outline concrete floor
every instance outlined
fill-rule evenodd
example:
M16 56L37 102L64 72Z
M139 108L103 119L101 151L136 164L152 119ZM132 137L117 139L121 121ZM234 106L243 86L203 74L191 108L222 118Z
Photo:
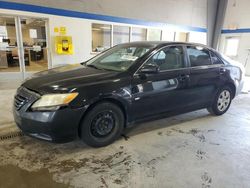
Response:
M8 136L18 133L12 118L11 111L12 100L15 89L7 89L3 86L0 93L0 139L0 183L0 187L99 187L169 187L179 188L188 187L199 187L203 188L216 187L220 188L241 187L249 187L250 181L250 94L241 94L234 100L230 109L225 115L218 117L210 116L206 110L201 110L173 117L141 124L126 132L126 136L122 137L112 145L102 148L94 149L87 146L78 140L67 144L56 144L40 141L24 136L17 136L6 140Z

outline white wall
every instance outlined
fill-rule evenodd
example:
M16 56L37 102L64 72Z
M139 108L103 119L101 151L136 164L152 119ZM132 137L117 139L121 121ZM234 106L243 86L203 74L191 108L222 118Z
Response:
M137 19L147 21L160 22L167 23L200 27L206 28L207 22L207 0L138 0L74 0L35 0L8 0L8 2L14 2L30 4L50 7L76 11L106 15L128 18Z
M64 64L77 63L85 61L91 57L91 43L92 39L91 34L91 22L87 20L75 18L71 18L55 16L50 16L49 19L49 25L52 48L52 65L55 66L59 64ZM72 36L72 38L74 49L74 54L72 55L59 55L55 53L54 42L54 38L55 34L54 31L54 27L59 27L61 26L65 26L67 30L67 35Z
M229 0L228 3L223 29L230 29L234 30L235 29L250 28L250 1L248 0ZM229 37L237 37L240 39L239 42L238 55L232 58L237 61L238 61L244 65L245 64L248 53L248 49L250 48L250 33L245 33L232 33L222 34L220 41L220 43L219 50L223 53L225 52L226 38ZM249 58L246 69L246 74L250 76L250 58Z
M248 0L228 0L228 4L224 23L224 27L225 29L229 29L230 27L235 26L238 28L250 28L250 6L250 1Z
M206 33L198 32L190 32L189 35L189 42L199 43L203 44L207 44L207 35Z

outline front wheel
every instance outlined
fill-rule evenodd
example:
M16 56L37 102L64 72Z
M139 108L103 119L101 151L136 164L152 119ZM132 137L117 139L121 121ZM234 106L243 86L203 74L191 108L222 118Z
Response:
M219 91L216 95L213 102L211 107L209 108L208 109L209 112L214 115L221 115L225 113L229 108L231 103L232 97L232 91L230 87L226 86L219 90Z
M83 122L82 122L80 131L81 139L87 144L93 147L100 147L108 145L115 141L121 134L123 130L125 121L124 120L124 115L121 109L116 105L112 103L108 102L102 102L93 107L87 114L84 118Z

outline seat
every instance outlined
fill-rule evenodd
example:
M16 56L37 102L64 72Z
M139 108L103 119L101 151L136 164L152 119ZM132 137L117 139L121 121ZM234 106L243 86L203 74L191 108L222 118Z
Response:
M165 59L165 61L162 65L161 63L160 69L163 70L173 69L177 68L178 64L177 55L174 53L167 53Z
M212 64L211 63L209 56L205 55L200 55L199 57L198 55L196 62L198 65L196 66L208 65Z

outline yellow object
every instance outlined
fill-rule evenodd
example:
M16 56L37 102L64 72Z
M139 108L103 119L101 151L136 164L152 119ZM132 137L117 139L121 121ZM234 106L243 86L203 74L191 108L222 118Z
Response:
M55 33L58 33L59 32L59 28L57 27L55 27L54 30Z
M65 35L66 33L66 27L60 27L60 34Z
M70 36L55 36L55 49L57 54L66 55L71 55L73 54L73 50L72 37Z
M77 98L75 97L79 94L77 93L72 93L70 94L65 98L63 102L65 103L63 104L68 104L69 103L75 98Z

